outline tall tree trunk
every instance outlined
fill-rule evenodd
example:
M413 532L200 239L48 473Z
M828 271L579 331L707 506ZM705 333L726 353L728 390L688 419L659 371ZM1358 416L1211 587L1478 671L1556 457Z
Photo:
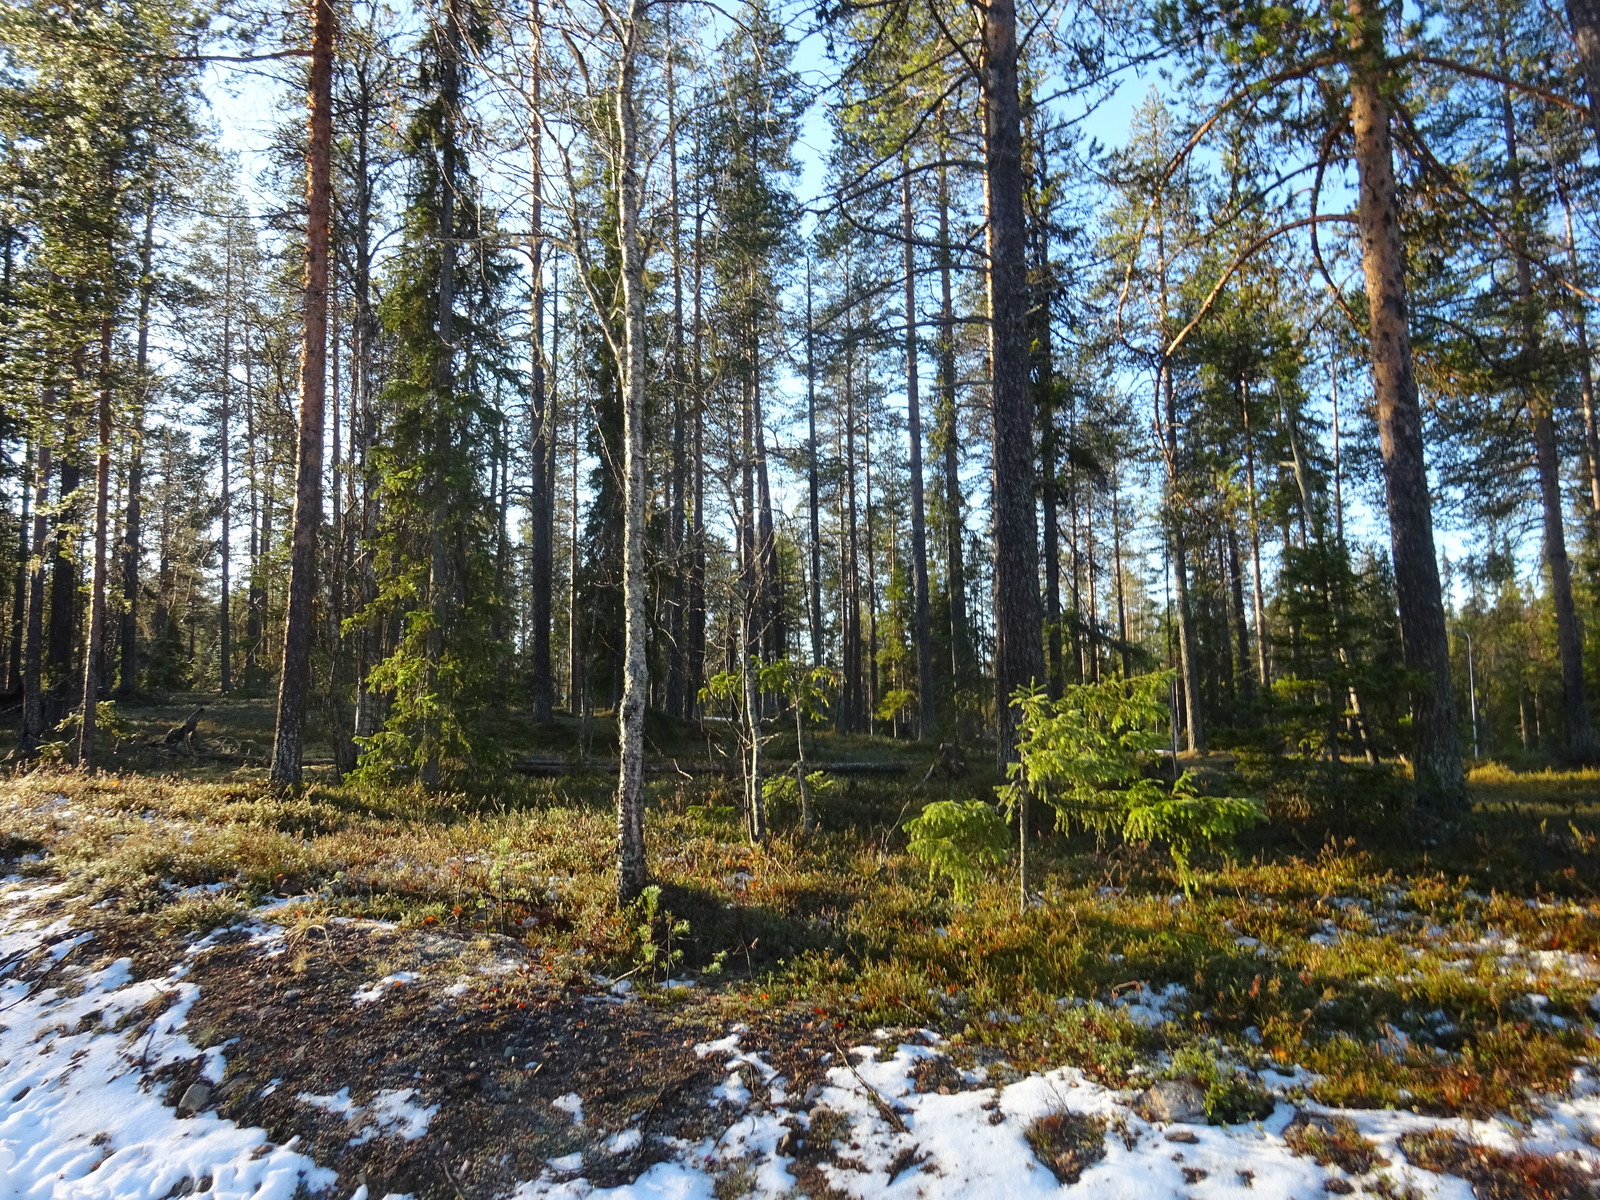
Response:
M783 657L787 650L787 638L783 620L782 589L773 514L773 505L765 439L759 338L752 338L752 362L754 369L752 396L752 417L758 505L757 524L761 614L760 621L761 643L765 657L771 662Z
M863 723L862 637L860 608L858 518L855 443L854 342L846 346L844 389L844 454L845 490L842 517L843 566L841 584L843 618L841 663L843 675L838 725L841 732L859 732Z
M322 458L326 379L330 216L331 198L332 80L335 15L333 0L312 0L312 49L308 88L307 212L303 310L304 331L296 467L296 496L293 517L283 653L270 779L280 787L300 783L305 721L310 686L316 544L322 509Z
M807 407L807 474L810 547L810 577L809 581L811 652L812 666L821 665L824 660L824 633L821 597L820 487L816 415L815 334L812 298L812 267L808 258L806 281L806 363Z
M741 414L740 580L742 605L741 643L739 657L742 684L741 715L747 735L744 808L747 834L753 844L760 844L766 836L762 783L761 754L762 700L757 683L756 668L770 616L767 604L767 546L770 528L766 489L757 485L760 420L759 405L760 371L754 327L747 331L750 375L744 382L744 401Z
M695 196L695 215L692 254L693 275L692 357L690 385L692 432L692 516L689 534L690 541L685 681L685 693L692 712L698 712L706 652L706 557L704 428L705 404L703 364L704 338L704 234L705 204L703 187L697 182ZM701 162L701 148L697 123L693 140L693 159L698 167Z
M17 691L23 687L22 653L26 619L28 572L31 547L30 537L32 501L31 480L36 443L31 433L25 438L22 471L19 478L20 502L16 572L14 581L7 683L9 690Z
M1332 348L1330 343L1329 362L1330 390L1332 417L1332 445L1333 495L1336 543L1341 560L1346 556L1346 546L1344 532L1344 505L1343 501L1340 406L1337 375Z
M251 369L249 329L245 333L246 374L245 393L245 413L247 452L247 486L249 490L249 582L247 595L245 672L248 686L256 687L265 621L264 577L262 559L266 543L266 506L260 485L266 463L256 443L255 394Z
M1166 444L1164 451L1168 485L1167 514L1174 583L1180 678L1187 745L1190 751L1203 753L1206 748L1197 657L1198 652L1189 587L1189 567L1183 528L1183 516L1175 497L1179 475L1179 452L1175 390L1170 363L1163 362L1157 387L1161 395L1165 414Z
M643 0L631 0L623 25L616 98L619 139L619 234L625 319L623 439L624 509L623 583L625 626L624 679L619 732L620 771L617 798L619 904L628 905L641 893L646 881L644 830L644 720L649 691L647 660L646 566L644 556L646 488L645 393L648 368L645 328L644 254L639 226L641 191L637 117L637 69L643 35Z
M553 482L550 469L554 430L547 398L544 340L544 270L545 244L542 216L542 149L544 125L542 111L542 15L537 0L529 9L529 27L534 37L528 89L531 182L529 196L532 241L530 249L530 277L532 285L529 508L532 590L530 601L533 718L542 724L551 721L553 702L551 638L554 562Z
M688 472L688 415L685 403L686 375L684 313L684 269L682 248L678 141L679 133L672 22L673 6L664 9L666 51L664 64L667 106L668 212L673 294L672 341L672 407L670 475L668 483L668 555L672 566L667 583L667 709L675 716L687 720L693 705L686 686L686 619L687 565L685 557Z
M1000 754L1011 758L1016 715L1010 703L1013 692L1036 681L1042 673L1037 530L1035 520L1033 415L1028 383L1026 232L1024 207L1016 9L1013 0L994 0L981 10L981 84L984 134L991 398L993 427L992 477L995 560L993 607L995 630L995 702Z
M1259 493L1256 479L1253 434L1250 419L1248 385L1243 376L1237 381L1245 452L1251 569L1252 604L1255 629L1255 654L1257 678L1263 689L1270 687L1269 643L1265 612L1258 499Z
M1600 538L1600 427L1597 422L1593 366L1588 339L1585 303L1580 299L1574 314L1574 330L1578 362L1584 443L1588 474L1591 532ZM1575 280L1579 277L1580 265L1575 241L1572 206L1565 188L1558 182L1557 189L1564 213L1566 246L1570 269Z
M1112 483L1113 569L1115 573L1117 614L1122 674L1124 679L1132 675L1131 651L1125 594L1125 586L1122 553L1120 495L1120 472L1113 467Z
M567 643L568 661L567 702L569 715L582 716L583 676L584 660L579 632L580 628L578 592L579 546L579 482L583 413L578 391L574 385L572 403L572 434L570 490L569 502L568 607ZM559 360L559 325L552 351L552 359ZM557 313L560 306L560 291L556 287Z
M43 660L45 584L44 554L51 531L47 513L51 460L51 446L44 432L54 400L53 392L46 390L42 407L46 420L41 419L34 475L34 496L32 526L32 550L28 571L28 594L23 653L23 694L22 717L18 738L19 748L25 755L35 752L44 732Z
M937 723L935 697L925 506L917 333L916 276L914 245L914 227L908 150L903 167L901 187L905 320L905 341L910 500L913 602L913 638L917 663L918 735L925 740L933 736Z
M103 668L102 656L105 622L110 480L111 476L113 318L108 310L100 320L100 384L97 411L96 476L93 528L93 551L87 635L85 641L82 698L77 759L80 770L93 771L96 750L97 706Z
M152 268L156 201L153 191L148 198L140 254L134 393L129 415L129 460L126 501L121 549L123 598L119 644L118 698L131 698L138 690L138 616L140 595L143 473L144 412L149 395L148 354L151 306L154 287Z
M865 728L868 733L875 733L880 694L879 681L878 600L872 462L872 434L873 430L872 395L869 389L864 397L861 431L864 493L863 502L865 545L865 569L867 596L867 642L864 666L865 684ZM870 386L871 378L869 366L868 381Z
M439 89L443 119L439 139L440 181L438 287L435 323L438 344L432 383L437 396L452 396L455 386L455 269L458 255L456 170L459 160L457 115L461 96L461 15L458 3L447 3L443 20L433 32L439 47ZM432 621L426 637L423 689L433 695L444 659L446 630L453 624L456 585L452 556L444 534L451 497L445 481L438 477L423 481L424 495L432 491L433 507L428 533L430 560L426 595ZM420 738L422 757L418 777L423 786L432 790L440 784L442 721L439 715L430 711L423 716ZM442 443L450 434L442 429L437 435Z
M1073 663L1076 683L1086 682L1088 677L1087 651L1081 594L1083 529L1084 523L1080 518L1080 491L1077 464L1069 461L1067 486L1068 535L1070 555L1069 589L1070 593L1070 619ZM1068 445L1076 444L1077 439L1076 407L1075 402L1069 404L1068 427Z
M1054 413L1047 407L1040 415L1044 426L1041 436L1041 499L1043 515L1043 564L1045 575L1045 670L1048 687L1052 697L1059 697L1065 677L1063 660L1061 567L1058 482L1059 467Z
M970 679L973 669L965 583L963 497L959 471L960 434L958 420L955 337L952 278L953 260L949 223L950 202L946 167L941 165L939 173L939 227L941 304L939 361L940 393L938 424L943 472L946 574L949 609L952 703Z
M1565 0L1575 46L1584 76L1590 108L1591 122L1598 144L1600 144L1600 0Z
M1420 411L1412 357L1404 259L1394 175L1389 111L1383 94L1389 77L1384 61L1383 16L1368 0L1352 0L1349 11L1362 24L1351 74L1351 117L1359 182L1358 212L1368 304L1374 390L1384 469L1396 591L1405 664L1421 682L1412 696L1415 733L1413 766L1420 802L1439 811L1458 811L1466 802L1442 595L1435 552Z
M231 690L232 638L230 605L231 591L231 524L232 506L231 475L232 336L233 284L233 225L230 217L227 224L225 256L225 269L219 438L221 505L219 628L219 691L225 695Z
M69 542L68 529L73 523L74 511L82 502L77 496L81 481L81 471L73 436L68 436L64 441L58 469L58 507L53 523L52 553L47 653L46 724L53 726L61 721L78 692L73 650L78 622L79 569ZM74 389L65 414L65 425L71 431L82 417L81 404Z
M1232 610L1236 647L1237 671L1241 694L1246 701L1253 699L1255 679L1250 669L1249 639L1243 591L1243 574L1237 529L1230 519L1227 529L1228 576L1232 591Z

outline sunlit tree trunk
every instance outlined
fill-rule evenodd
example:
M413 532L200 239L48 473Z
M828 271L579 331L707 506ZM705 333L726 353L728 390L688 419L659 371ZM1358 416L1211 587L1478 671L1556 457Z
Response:
M138 690L138 621L142 548L141 543L142 521L144 410L149 394L148 355L151 305L154 288L152 265L156 202L153 193L147 201L144 230L141 242L133 399L129 415L129 461L121 553L122 565L122 600L117 697L131 698Z
M948 596L953 700L969 680L973 668L966 595L964 549L963 497L959 472L960 437L956 386L955 320L952 289L953 258L949 224L950 201L946 166L939 170L940 323L939 372L940 381L939 436L943 472L946 572L946 585Z
M632 903L646 883L644 828L644 721L649 692L646 646L648 634L646 606L647 585L644 549L646 490L646 427L645 395L648 367L645 339L645 259L640 226L641 183L638 120L638 65L644 33L642 0L632 0L620 28L621 47L616 92L618 151L619 228L624 312L623 380L624 396L623 429L624 523L623 571L624 615L624 677L619 734L620 767L617 800L618 842L618 896L620 904Z
M933 656L926 527L918 353L914 221L910 183L910 167L908 151L901 180L905 322L908 464L910 489L913 604L912 636L917 662L918 735L925 739L932 737L936 726Z
M1442 595L1433 537L1431 505L1413 360L1388 107L1383 95L1389 78L1384 64L1383 17L1367 0L1351 0L1350 13L1360 24L1356 47L1359 57L1351 72L1351 120L1359 181L1358 214L1367 300L1375 403L1384 469L1397 602L1405 664L1420 681L1412 697L1415 733L1413 766L1420 802L1439 811L1457 810L1464 803L1465 791Z
M25 755L35 752L44 732L43 658L45 583L44 555L51 532L47 512L52 453L45 425L54 407L54 392L47 389L44 394L42 408L45 419L40 421L35 469L32 527L32 552L28 566L28 589L23 651L23 693L22 716L18 740L20 749Z
M303 313L304 333L296 472L296 498L292 522L290 566L282 664L270 779L281 786L300 782L306 710L311 681L311 653L316 545L322 505L322 460L327 354L328 264L331 205L332 74L335 13L332 0L312 0L312 49L308 88L307 207Z
M97 410L96 478L92 536L93 542L88 625L85 641L81 715L77 757L79 769L93 771L96 748L97 708L103 667L102 658L105 623L110 481L111 477L111 441L113 429L113 383L112 368L113 318L108 311L100 321L100 383Z

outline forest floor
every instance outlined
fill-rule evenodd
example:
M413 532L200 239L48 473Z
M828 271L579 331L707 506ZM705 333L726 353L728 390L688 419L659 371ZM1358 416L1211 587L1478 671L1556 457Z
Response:
M647 832L657 893L623 914L612 901L610 781L602 774L510 779L458 796L337 784L319 769L299 796L274 795L257 765L271 725L265 702L212 706L193 745L147 744L193 708L186 699L122 714L115 773L89 777L44 768L0 783L0 1197L385 1197L940 1197L1054 1194L1143 1197L1375 1195L1545 1199L1600 1195L1600 772L1475 771L1472 815L1446 828L1397 812L1392 772L1219 755L1203 764L1210 785L1264 798L1274 818L1182 891L1163 855L1036 831L1032 903L1019 912L1014 875L1000 872L963 906L906 854L900 824L926 800L987 794L993 776L923 778L933 749L866 739L818 742L821 758L903 762L904 774L847 775L822 797L821 830L803 839L780 806L769 843L750 847L734 810L737 783L709 774L664 773L651 781ZM715 757L715 746L665 743L657 748L684 763ZM571 754L569 727L529 752Z

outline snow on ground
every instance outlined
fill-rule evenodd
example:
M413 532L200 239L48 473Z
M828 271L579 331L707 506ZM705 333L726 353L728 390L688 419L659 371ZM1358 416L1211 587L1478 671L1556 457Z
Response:
M639 1128L594 1129L591 1149L550 1160L543 1175L517 1185L511 1200L708 1200L738 1193L764 1200L792 1193L797 1153L808 1156L832 1187L849 1196L893 1200L1074 1195L1101 1200L1236 1197L1307 1200L1345 1189L1343 1171L1292 1154L1283 1136L1297 1110L1285 1099L1264 1122L1229 1127L1151 1122L1134 1112L1139 1093L1105 1089L1070 1068L1022 1077L966 1072L967 1089L917 1094L911 1077L920 1062L940 1053L936 1036L855 1048L803 1096L746 1041L749 1030L736 1025L724 1036L695 1046L702 1058L718 1057L727 1075L710 1097L729 1124L717 1139L666 1144L670 1157L619 1188L595 1188L585 1172L645 1148ZM207 1112L181 1117L147 1081L163 1065L203 1057L205 1078L221 1082L226 1046L200 1051L185 1033L185 1019L198 994L187 961L216 938L201 938L166 975L133 983L129 961L95 962L93 937L62 921L33 921L23 911L54 891L0 880L0 1200L152 1200L209 1180L205 1196L226 1200L280 1200L331 1192L335 1175L295 1149ZM1470 1200L1469 1183L1409 1167L1395 1143L1405 1133L1437 1128L1504 1150L1578 1154L1592 1165L1600 1119L1600 1078L1586 1067L1574 1078L1572 1092L1529 1126L1429 1119L1400 1111L1302 1109L1312 1115L1348 1117L1390 1163L1384 1170L1396 1190L1432 1200ZM344 1117L356 1144L378 1137L423 1138L437 1109L412 1089L384 1091L361 1105L345 1089L332 1095L298 1094L300 1102ZM1063 1110L1105 1119L1105 1154L1065 1186L1036 1158L1025 1137L1035 1118ZM1137 1018L1157 1024L1185 1000L1181 989L1138 989L1111 1000ZM258 915L245 929L264 955L282 952L283 934ZM372 1003L387 989L417 981L397 972L351 998ZM579 1124L585 1121L582 1098L572 1092L554 1102ZM1265 1082L1281 1092L1309 1082L1304 1071ZM12 977L24 961L49 969L27 980ZM1496 955L1517 953L1501 941L1483 947ZM138 1017L163 1003L153 1025ZM378 1200L361 1187L348 1200Z
M1071 1068L1027 1076L1009 1085L943 1094L913 1092L910 1075L919 1061L940 1052L929 1045L900 1044L881 1062L877 1045L850 1050L855 1067L833 1066L824 1086L788 1103L782 1100L781 1077L768 1078L776 1104L749 1101L740 1066L766 1067L757 1056L743 1052L738 1032L695 1049L725 1055L730 1074L717 1097L744 1109L720 1139L674 1145L672 1160L655 1164L630 1185L594 1189L583 1176L582 1155L567 1155L538 1179L520 1184L512 1200L715 1200L719 1179L736 1175L753 1198L786 1197L797 1184L779 1147L820 1119L835 1123L836 1161L821 1163L826 1180L840 1192L867 1200L955 1200L975 1197L1080 1196L1097 1200L1158 1200L1217 1196L1313 1200L1349 1178L1338 1168L1293 1155L1283 1137L1297 1110L1283 1101L1266 1121L1233 1127L1152 1123L1132 1111L1138 1093L1107 1090ZM1549 1114L1515 1137L1509 1124L1432 1119L1388 1110L1341 1111L1306 1105L1309 1115L1348 1116L1391 1164L1385 1171L1393 1182L1435 1200L1471 1200L1468 1182L1408 1167L1395 1142L1407 1132L1439 1128L1499 1149L1581 1153L1593 1163L1592 1137L1600 1124L1600 1086L1591 1074L1576 1079L1573 1098L1551 1104ZM1076 1185L1063 1185L1037 1160L1026 1140L1027 1126L1039 1116L1061 1109L1107 1120L1105 1159L1087 1167ZM904 1131L896 1130L882 1109L891 1106Z
M147 1090L149 1075L164 1065L202 1056L184 1032L185 1019L199 992L181 961L166 975L132 983L129 959L119 959L96 969L72 970L67 956L80 946L92 947L92 935L72 932L65 921L47 923L18 917L19 909L50 894L50 889L11 886L0 892L0 1200L143 1200L170 1195L209 1179L207 1196L220 1200L285 1200L330 1188L336 1177L290 1145L273 1145L261 1129L242 1128L207 1111L180 1118L155 1089ZM18 965L43 950L58 966L30 981L10 977ZM220 1083L225 1060L216 1049L206 1054L205 1077ZM164 999L170 1000L147 1030L133 1014ZM269 942L273 931L258 927L254 933Z

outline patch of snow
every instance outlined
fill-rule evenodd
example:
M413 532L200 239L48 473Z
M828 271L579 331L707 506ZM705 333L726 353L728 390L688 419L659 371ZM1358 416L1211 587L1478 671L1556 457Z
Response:
M551 1102L552 1106L559 1110L566 1112L570 1115L575 1125L582 1124L584 1120L582 1098L575 1092L570 1092L558 1097Z
M304 1092L297 1094L296 1099L300 1102L314 1108L349 1119L361 1111L361 1107L350 1098L348 1086L331 1095L318 1095Z
M385 988L411 984L420 980L420 975L413 971L399 971L386 976L375 983L352 994L352 1001L358 1006L372 1003L380 999L384 993Z
M620 1131L607 1140L604 1148L608 1154L618 1156L631 1153L639 1148L643 1143L643 1136L640 1130L635 1128Z
M1122 1011L1137 1024L1148 1028L1152 1028L1170 1021L1175 1012L1181 1010L1188 997L1187 989L1179 984L1170 984L1158 990L1140 983L1133 988L1118 994L1112 998L1112 1006Z
M1283 1103L1265 1121L1229 1127L1185 1126L1194 1141L1175 1146L1131 1110L1132 1094L1101 1087L1071 1067L1033 1075L992 1091L920 1094L910 1089L910 1074L931 1049L902 1043L882 1062L876 1045L855 1048L856 1068L834 1067L820 1086L786 1111L747 1112L717 1139L672 1143L673 1158L654 1165L632 1183L606 1190L574 1176L584 1168L581 1154L550 1161L550 1171L513 1189L511 1200L714 1200L719 1177L736 1165L750 1174L755 1200L772 1200L792 1193L797 1184L777 1146L793 1124L809 1125L807 1111L819 1106L844 1118L837 1138L849 1145L846 1165L825 1159L820 1169L835 1191L862 1200L962 1200L973 1196L1052 1197L1063 1194L1055 1178L1034 1156L1024 1137L1031 1120L1062 1108L1108 1120L1104 1159L1087 1167L1075 1193L1110 1200L1177 1200L1195 1194L1250 1195L1276 1200L1323 1195L1325 1183L1344 1172L1292 1154L1282 1137L1296 1110ZM1440 1128L1510 1150L1515 1135L1501 1124L1436 1119L1389 1110L1340 1111L1307 1106L1316 1115L1349 1117L1392 1163L1390 1179L1424 1200L1467 1200L1471 1189L1464 1181L1407 1168L1395 1142L1408 1131ZM1600 1114L1600 1085L1586 1073L1575 1082L1573 1099L1551 1102L1548 1114L1518 1135L1523 1146L1541 1153L1576 1151L1593 1160L1586 1129ZM1275 1085L1270 1071L1265 1082L1272 1087L1305 1087L1316 1078L1298 1068ZM880 1109L891 1103L905 1132L896 1130ZM714 1042L720 1052L756 1059L726 1046L737 1034ZM915 1154L918 1164L889 1176L890 1169Z
M0 1005L5 1011L0 1053L0 1197L25 1196L39 1200L139 1200L171 1194L186 1180L211 1179L214 1197L284 1200L329 1189L337 1176L291 1147L273 1144L262 1129L241 1127L208 1111L180 1119L157 1088L143 1087L162 1066L194 1060L202 1054L183 1030L199 989L175 971L133 983L127 960L120 959L96 970L62 966L52 987L10 978L0 980ZM39 895L39 888L32 897L17 889L0 896L0 953L55 951L67 943L82 944L87 935L69 935L49 946L66 932L62 922L30 924L16 908ZM120 1033L110 1031L119 1020L167 995L173 1000L148 1028L140 1023Z

